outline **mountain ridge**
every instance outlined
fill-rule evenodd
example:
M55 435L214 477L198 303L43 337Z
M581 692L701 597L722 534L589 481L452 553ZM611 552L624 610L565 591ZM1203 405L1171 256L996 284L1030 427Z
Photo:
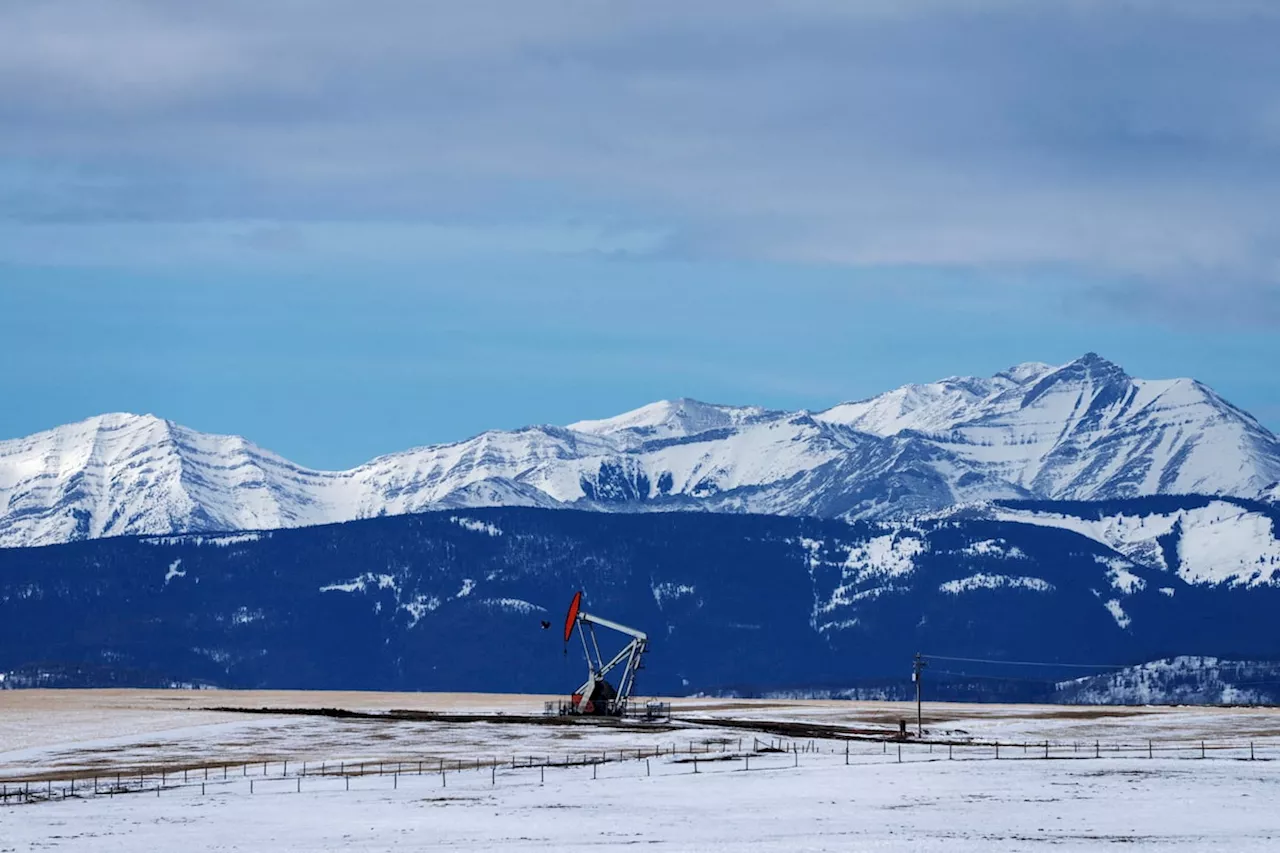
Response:
M1184 654L1261 661L1280 659L1280 638L1269 627L1280 584L1245 585L1185 578L1182 565L1147 566L1076 530L987 518L878 522L714 513L612 513L493 507L441 511L269 532L109 538L31 549L0 549L0 673L99 672L81 687L151 683L150 677L228 687L339 689L568 691L579 682L577 658L565 659L559 635L540 626L561 616L574 590L583 590L593 610L647 631L653 640L641 690L665 695L704 691L801 689L888 678L903 686L914 651L993 661L1042 661L1043 667L963 668L979 682L966 698L1016 699L1006 691L1027 681L1086 675L1075 664L1092 660L1127 666ZM1194 511L1204 502L1167 498L1121 508L1124 513ZM1044 506L1041 511L1071 516L1070 506ZM75 626L75 631L49 632L49 625Z
M1135 380L1116 364L1090 353L1061 367L1028 361L988 377L951 377L812 412L710 404L686 398L659 401L610 418L484 432L466 440L390 453L343 472L304 468L241 437L205 434L152 415L107 414L0 444L0 547L21 547L120 535L284 528L445 508L512 506L627 511L694 509L843 518L904 518L968 504L1015 499L1102 500L1160 494L1204 494L1270 500L1280 497L1280 441L1256 420L1195 379Z

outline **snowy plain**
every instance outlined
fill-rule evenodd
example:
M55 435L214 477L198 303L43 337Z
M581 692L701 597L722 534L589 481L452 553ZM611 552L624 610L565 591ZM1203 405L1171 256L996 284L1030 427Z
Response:
M488 773L454 774L443 787L437 775L359 778L349 791L335 778L311 783L299 794L290 779L259 786L253 795L244 782L203 795L195 788L107 798L97 797L10 808L0 814L0 850L185 851L218 850L595 849L637 845L666 850L880 850L927 851L1094 850L1120 844L1141 849L1262 851L1280 845L1280 821L1270 806L1280 792L1280 770L1274 762L1196 762L1184 760L978 761L916 758L902 763L879 761L846 766L837 757L805 757L797 768L776 757L772 767L742 771L739 766L711 765L695 775L687 766L665 765L650 777L638 766L608 766L593 779L592 768L577 767L552 773L543 785L536 770L504 770L493 784Z
M12 797L0 810L0 853L21 851L533 849L643 846L669 850L1094 850L1118 844L1154 850L1280 850L1280 817L1271 806L1280 794L1280 709L1176 708L1083 708L925 704L926 743L840 738L777 735L778 726L812 724L889 732L915 708L901 703L678 700L670 727L550 726L527 722L398 721L207 711L209 707L395 709L519 716L540 712L543 697L146 691L0 691L0 776L11 791L17 779L52 775L50 800ZM140 773L146 782L113 795L112 772ZM74 774L82 786L64 800L56 794Z

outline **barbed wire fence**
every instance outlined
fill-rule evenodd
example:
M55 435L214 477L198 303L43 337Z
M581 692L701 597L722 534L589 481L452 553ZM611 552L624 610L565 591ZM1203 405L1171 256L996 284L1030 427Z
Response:
M1123 742L1040 740L1002 741L887 739L842 739L802 740L753 736L665 742L648 747L548 755L477 756L472 758L428 758L406 761L275 761L148 768L92 775L52 772L0 781L0 806L19 806L74 799L148 795L164 797L246 796L423 788L492 788L501 785L538 785L590 776L588 781L785 770L839 764L862 767L944 761L1103 761L1110 759L1272 761L1280 757L1280 743L1270 740L1154 740Z

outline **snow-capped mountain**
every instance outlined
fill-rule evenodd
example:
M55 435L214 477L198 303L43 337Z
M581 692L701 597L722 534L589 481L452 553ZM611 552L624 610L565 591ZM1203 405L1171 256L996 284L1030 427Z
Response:
M314 475L239 438L202 434L154 417L112 414L0 444L0 545L33 545L146 531L161 532L298 526L327 520L312 494Z
M511 505L631 511L681 509L855 518L907 517L972 503L1021 498L1097 500L1159 494L1194 493L1273 499L1280 491L1280 441L1255 420L1194 380L1136 380L1093 353L1059 368L1028 362L988 378L954 378L913 386L815 413L713 405L690 400L655 403L613 418L482 434L465 441L388 455L346 472L307 470L238 437L206 435L151 416L108 415L0 444L0 547L21 547L116 535L292 527L441 508Z
M944 450L1034 494L1055 499L1090 500L1158 494L1220 494L1259 497L1280 478L1280 441L1257 421L1193 379L1146 380L1130 378L1119 366L1091 353L1059 368L1027 363L988 379L955 378L924 386L908 386L867 401L836 406L818 417L881 436L920 433Z

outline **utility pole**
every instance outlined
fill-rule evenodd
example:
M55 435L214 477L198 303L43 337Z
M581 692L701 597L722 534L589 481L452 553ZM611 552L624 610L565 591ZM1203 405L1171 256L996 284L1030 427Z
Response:
M915 685L917 708L917 733L918 737L922 737L922 709L921 686L922 671L928 664L918 651L914 657L912 678Z

